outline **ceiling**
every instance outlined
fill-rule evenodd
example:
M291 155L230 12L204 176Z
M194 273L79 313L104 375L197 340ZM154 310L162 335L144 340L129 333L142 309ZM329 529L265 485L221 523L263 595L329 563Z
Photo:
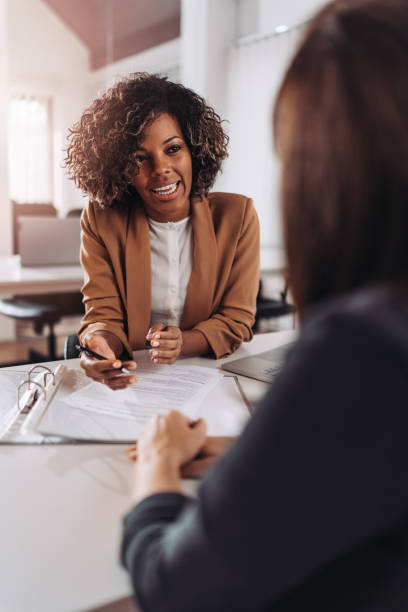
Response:
M61 19L90 50L90 65L91 69L101 68L112 61L116 61L173 39L180 35L180 0L43 0L46 5ZM107 28L108 23L112 30Z

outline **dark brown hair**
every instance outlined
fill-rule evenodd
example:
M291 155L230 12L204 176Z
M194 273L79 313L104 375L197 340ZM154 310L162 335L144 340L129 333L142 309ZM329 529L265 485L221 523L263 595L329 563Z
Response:
M275 107L274 121L277 146L283 162L282 205L284 231L292 293L301 313L309 305L331 295L349 291L369 283L408 279L408 0L334 0L318 14L308 28L304 39L283 80Z
M67 152L65 163L69 176L82 191L103 207L127 204L139 199L137 193L130 183L130 177L138 166L134 153L141 144L145 128L162 113L168 113L177 120L191 154L193 177L191 195L205 195L212 185L224 159L227 155L228 138L223 129L220 117L200 96L184 86L168 81L166 77L144 73L134 73L120 81L92 103L84 112L80 120L69 131Z

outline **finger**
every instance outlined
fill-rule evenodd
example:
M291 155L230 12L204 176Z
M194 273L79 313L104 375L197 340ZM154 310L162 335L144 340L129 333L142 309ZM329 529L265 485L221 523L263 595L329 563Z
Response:
M155 332L157 333L152 334L153 339L180 339L181 337L181 332L179 328L173 327L171 328L167 328L167 330L165 331Z
M92 359L88 357L83 353L80 359L80 364L81 368L85 370L86 375L92 378L101 378L103 375L103 370L107 369L107 361L99 361ZM109 369L112 368L110 364Z
M164 359L174 359L179 355L180 351L179 347L175 348L163 350L160 348L161 349L151 349L150 353L153 358Z
M116 391L124 390L130 385L122 385L110 384L106 384L111 390L115 392Z
M124 361L122 362L122 366L130 370L133 370L137 368L137 364L135 361L131 360L129 361Z
M129 379L122 382L128 382L132 384L138 379L133 374L130 378L122 375L122 362L118 360L112 361L113 360L99 361L85 356L81 357L80 366L84 369L87 376L99 382L103 381L105 382L114 378L120 378Z
M195 435L199 436L202 438L203 444L205 443L207 427L206 421L202 418L200 418L196 420L189 423L189 427L193 430Z
M81 358L80 362L84 367L92 369L95 373L99 373L106 372L113 370L117 370L121 365L120 361L118 366L117 364L116 366L117 360L97 360L84 354Z
M97 360L90 357L85 354L82 354L80 362L81 367L86 370L87 374L92 377L102 378L106 378L118 374L118 371L122 365L120 361L116 359L106 360Z
M138 454L137 445L132 445L126 449L126 452L129 458L130 459L134 461L137 459Z
M217 457L213 456L195 460L181 467L181 474L183 478L197 478L201 476L206 472L213 466L216 461Z
M195 457L200 458L201 450L205 442L206 438L207 425L204 419L201 418L194 421L188 419L186 424L189 429L189 436L193 443L195 447L196 445L196 450L191 458Z
M105 338L99 336L90 334L85 337L86 346L95 352L111 360L115 360L116 357L113 351L110 347Z
M130 386L131 383L127 383L123 382L122 381L118 382L115 380L110 380L108 381L104 380L103 383L113 391L116 391L123 390Z
M161 339L152 339L151 342L151 346L154 348L166 349L171 350L180 349L181 347L181 342L179 338L173 339L165 339L159 338Z
M145 339L149 340L152 338L155 333L160 332L166 328L166 325L162 322L156 322L156 323L152 325L148 332Z
M177 355L172 358L166 359L160 358L157 356L152 356L151 358L153 363L156 365L171 365L175 363L177 359Z
M122 375L118 376L112 376L104 377L104 383L113 388L124 388L136 382L137 382L137 377L132 375L133 376L125 376Z

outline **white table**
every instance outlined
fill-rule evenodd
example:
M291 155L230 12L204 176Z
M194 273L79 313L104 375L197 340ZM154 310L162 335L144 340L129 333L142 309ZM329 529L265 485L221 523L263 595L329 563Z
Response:
M50 266L33 267L29 266L21 266L19 254L10 256L0 257L0 297L5 297L9 295L68 292L80 290L83 283L83 272L80 265ZM262 247L260 252L261 264L261 271L267 273L281 273L286 268L284 250L279 247Z
M21 266L19 255L4 257L0 257L0 297L5 297L22 294L65 293L63 292L79 291L83 283L83 272L80 265L55 266L29 267Z
M55 446L0 446L0 476L1 494L0 527L0 612L72 612L102 606L130 595L131 589L127 574L119 564L119 545L121 538L121 519L129 509L133 477L133 466L126 457L124 445L59 445ZM230 359L260 352L287 342L294 337L294 332L278 332L259 335L239 349ZM269 388L266 384L240 376L240 382L249 401L256 401ZM184 360L189 363L217 367L226 359L218 361L202 358ZM129 610L131 604L124 602L110 605L106 610ZM79 360L69 360L70 367L79 367ZM25 371L31 366L20 366L18 370ZM49 364L55 369L57 361ZM186 482L187 491L191 483ZM0 370L5 373L9 368Z

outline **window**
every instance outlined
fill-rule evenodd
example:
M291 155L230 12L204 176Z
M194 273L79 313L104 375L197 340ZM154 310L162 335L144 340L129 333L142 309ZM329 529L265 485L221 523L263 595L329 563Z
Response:
M9 161L9 198L19 203L44 203L51 202L52 182L51 112L51 99L43 97L13 95L10 100L9 105L8 153Z

